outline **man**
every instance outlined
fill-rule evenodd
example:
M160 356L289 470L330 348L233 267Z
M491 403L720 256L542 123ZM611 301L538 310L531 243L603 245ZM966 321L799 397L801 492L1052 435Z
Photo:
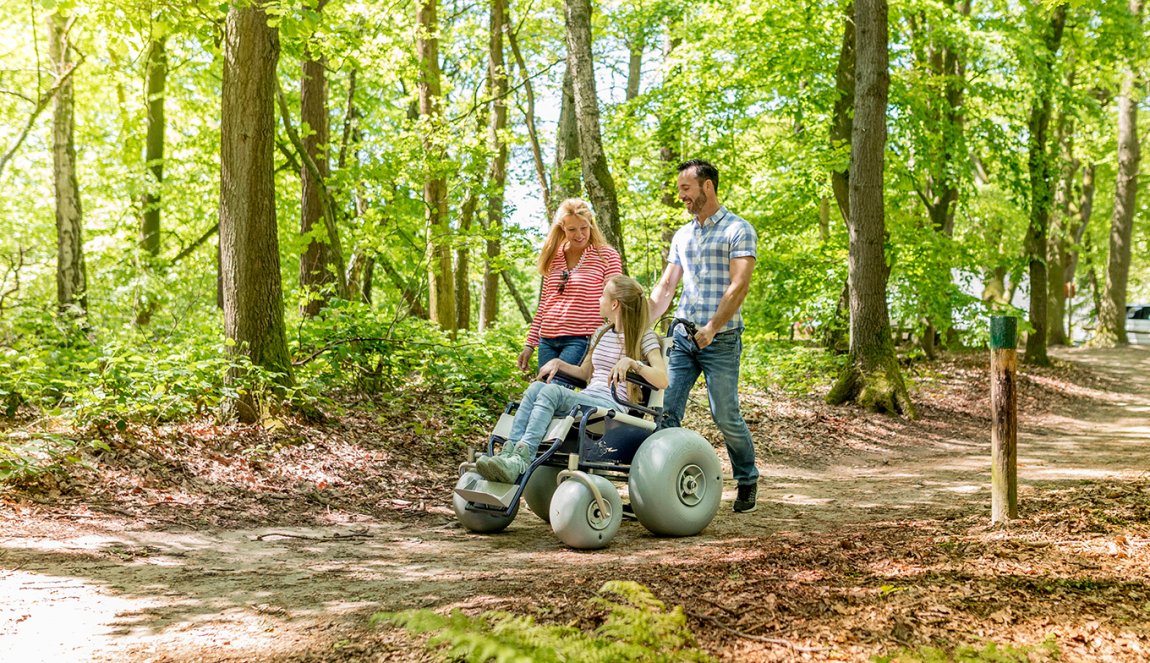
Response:
M660 317L668 308L681 280L684 287L674 316L692 323L697 329L691 337L683 325L676 325L668 367L670 383L665 395L665 427L680 426L690 391L701 372L705 376L712 419L723 435L739 491L732 510L741 514L756 509L758 473L752 437L739 409L738 388L743 322L739 311L749 287L757 255L757 234L750 224L721 205L717 196L719 182L718 169L704 160L691 160L678 165L677 194L693 219L675 233L668 257L668 265L650 297L652 319Z

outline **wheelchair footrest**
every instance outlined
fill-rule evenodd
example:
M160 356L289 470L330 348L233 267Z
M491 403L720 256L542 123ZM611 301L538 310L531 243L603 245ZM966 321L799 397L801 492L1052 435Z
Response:
M493 507L506 508L510 506L515 499L518 486L514 484L495 482L477 478L455 489L456 494L471 502Z

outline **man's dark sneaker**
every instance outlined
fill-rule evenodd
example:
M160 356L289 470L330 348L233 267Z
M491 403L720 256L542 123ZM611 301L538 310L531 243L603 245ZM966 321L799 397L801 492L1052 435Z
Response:
M745 513L754 511L756 509L757 493L757 484L753 484L739 485L736 499L733 506L733 511L737 513Z

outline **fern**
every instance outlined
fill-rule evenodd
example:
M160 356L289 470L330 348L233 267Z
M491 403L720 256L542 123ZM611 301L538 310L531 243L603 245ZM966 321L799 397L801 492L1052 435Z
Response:
M456 609L446 616L428 609L376 614L372 621L393 623L415 634L430 634L427 647L438 652L443 660L454 659L474 663L553 663L614 663L619 662L658 663L674 661L709 662L712 658L697 647L680 606L669 611L646 587L630 581L609 581L600 588L599 595L589 600L589 605L607 610L605 621L591 634L570 626L537 624L532 617L492 611L472 617Z

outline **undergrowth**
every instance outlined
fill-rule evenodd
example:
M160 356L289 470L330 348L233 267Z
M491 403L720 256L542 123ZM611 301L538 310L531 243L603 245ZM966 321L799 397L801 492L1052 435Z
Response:
M461 660L470 663L483 663L487 661L552 663L701 662L713 660L706 652L696 647L695 638L688 628L681 606L669 610L642 585L628 581L609 581L600 588L598 596L589 599L589 604L605 614L602 623L589 634L572 626L539 624L531 617L495 611L470 616L456 609L446 616L428 609L376 614L373 621L393 623L415 634L430 634L427 646L443 660Z

